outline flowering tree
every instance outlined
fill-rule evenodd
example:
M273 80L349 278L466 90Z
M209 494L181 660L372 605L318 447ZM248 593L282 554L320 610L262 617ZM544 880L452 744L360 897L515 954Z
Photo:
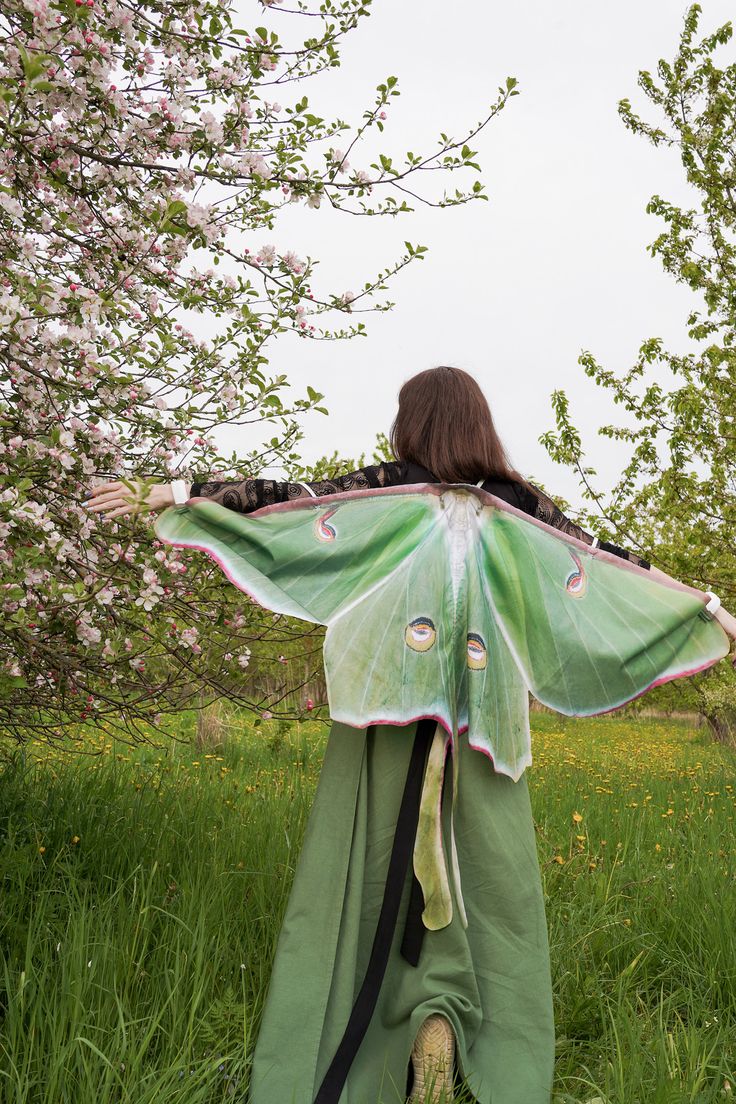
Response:
M374 216L408 212L410 199L445 207L485 197L482 183L435 200L415 194L409 178L420 172L479 169L468 143L517 92L510 77L485 117L460 141L443 134L434 155L407 153L402 164L383 154L367 168L357 167L363 138L382 127L398 81L387 77L354 133L343 120L327 121L310 112L306 95L283 107L277 100L302 81L338 64L341 41L369 11L368 2L326 0L315 13L301 0L290 13L270 5L272 18L307 19L311 37L287 50L273 29L237 27L230 0L5 0L0 11L0 399L0 599L4 619L0 650L0 724L19 741L30 733L52 734L69 721L107 722L139 739L141 720L225 693L260 710L269 705L257 680L258 659L281 656L297 629L246 601L203 556L185 556L152 540L151 515L105 520L83 508L87 488L102 478L160 479L298 463L299 417L306 409L324 409L315 389L287 402L285 377L268 375L267 343L286 330L306 339L347 338L365 330L362 322L327 330L322 316L331 309L351 314L393 306L374 301L394 275L425 252L409 243L400 259L362 285L360 293L312 291L313 261L268 240L281 207L295 203ZM221 423L270 427L271 439L244 457L220 458L208 432Z
M574 427L564 391L552 394L558 428L541 439L554 459L578 470L585 497L594 501L607 526L597 522L598 531L640 550L665 571L693 585L717 592L731 612L736 608L736 437L733 426L736 401L736 182L734 154L736 127L736 63L718 68L713 55L732 40L730 23L698 40L699 4L688 10L675 61L660 60L656 75L640 72L638 82L659 116L657 123L643 120L624 99L618 107L625 125L654 144L677 149L696 204L686 210L657 195L650 200L647 210L663 219L663 230L649 248L673 277L693 289L698 301L686 320L693 349L685 354L668 353L659 337L644 341L635 364L621 376L601 366L589 350L579 357L585 372L631 415L627 425L602 425L599 434L630 443L630 456L607 504L591 484L595 470L586 463L579 431ZM736 730L736 676L727 664L720 665L701 679L659 693L692 697L719 736ZM672 386L665 387L651 375L652 368L665 367ZM593 515L586 512L580 519L586 524Z

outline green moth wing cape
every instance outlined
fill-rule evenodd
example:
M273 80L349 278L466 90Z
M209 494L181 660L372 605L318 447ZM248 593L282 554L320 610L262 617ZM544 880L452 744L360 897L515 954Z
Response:
M467 731L470 744L493 758L495 769L517 780L531 760L528 730L520 704L529 688L539 701L567 715L589 715L617 708L656 684L705 669L729 652L725 630L705 612L702 592L653 579L648 571L554 529L480 489L464 485L416 484L301 499L244 515L202 498L168 509L156 520L155 531L164 542L204 550L217 560L233 583L271 610L327 626L324 657L331 717L360 728L373 723L406 724L422 716L435 717L451 735Z
M156 519L155 532L166 543L203 550L216 559L232 582L270 610L327 626L324 661L331 717L358 728L379 723L404 725L426 716L437 720L436 746L430 752L414 866L427 902L424 917L428 927L449 924L451 905L444 867L436 862L439 841L438 797L446 745L465 732L470 745L492 758L495 770L518 780L531 759L527 690L546 705L566 715L590 715L615 709L657 684L705 669L729 653L728 635L705 609L706 595L690 587L658 580L642 568L551 527L481 489L463 484L413 484L296 500L244 515L201 497L167 509Z

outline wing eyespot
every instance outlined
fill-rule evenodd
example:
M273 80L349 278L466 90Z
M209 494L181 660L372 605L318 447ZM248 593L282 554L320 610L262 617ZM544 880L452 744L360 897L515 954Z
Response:
M421 616L409 622L405 630L405 643L413 650L419 652L427 652L435 645L437 633L434 623L429 617Z
M487 664L487 647L482 635L475 633L468 633L467 638L467 666L473 670L482 670L486 668Z

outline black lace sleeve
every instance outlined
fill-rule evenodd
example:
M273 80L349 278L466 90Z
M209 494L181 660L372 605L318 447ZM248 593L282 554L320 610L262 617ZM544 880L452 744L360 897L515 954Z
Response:
M194 481L190 488L190 497L206 497L238 512L247 513L272 504L310 497L309 487L316 497L353 490L386 486L395 481L394 463L383 463L368 466L335 478L305 483L282 481L259 478L248 478L236 481L220 481L216 480Z
M531 492L526 492L531 500L525 504L525 509L534 516L547 524L579 539L590 545L594 544L595 538L580 526L570 520L557 506L551 498L533 484L529 484L533 491L533 499ZM626 559L639 566L646 569L650 568L650 562L633 552L606 541L599 541L597 546L606 551Z

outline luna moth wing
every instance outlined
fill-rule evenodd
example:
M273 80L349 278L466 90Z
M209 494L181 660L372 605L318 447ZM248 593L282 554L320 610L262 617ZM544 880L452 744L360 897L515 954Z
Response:
M575 538L509 510L491 510L481 529L483 552L482 582L495 616L533 694L544 704L567 715L591 715L617 708L657 684L705 669L729 652L729 640L722 627L705 612L701 594L683 586L667 584L649 575L648 571L601 550L594 550Z
M360 727L379 722L403 724L424 716L435 716L450 733L457 728L455 675L458 667L453 651L451 580L447 572L447 530L438 496L407 493L375 496L362 491L294 502L243 515L204 499L193 499L185 506L168 508L156 521L156 534L166 542L207 551L221 565L232 582L272 610L328 625L323 653L332 718Z
M367 596L374 588L383 586L423 542L437 520L436 499L413 495L358 498L364 491L289 502L244 515L205 498L192 498L183 506L170 506L157 517L154 527L157 536L167 543L206 551L220 564L230 580L270 610L325 625L337 611Z

